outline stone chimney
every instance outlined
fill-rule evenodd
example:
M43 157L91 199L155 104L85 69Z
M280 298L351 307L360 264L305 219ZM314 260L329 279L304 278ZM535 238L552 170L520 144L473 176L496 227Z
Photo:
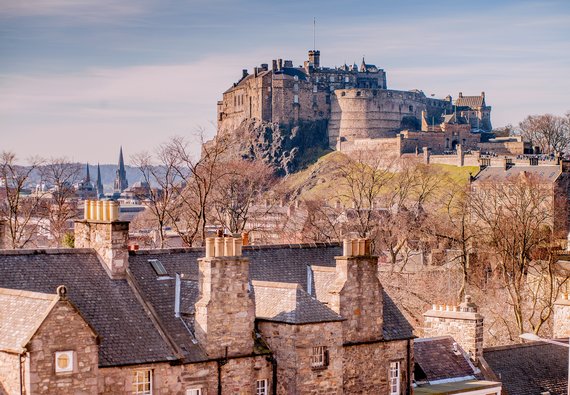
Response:
M96 251L108 272L112 278L124 278L128 264L128 243L129 221L119 221L119 203L112 201L96 201L86 200L84 203L84 220L75 221L75 248L92 248Z
M346 319L342 322L343 334L343 342L351 343L382 340L383 334L383 290L377 276L378 266L378 257L371 255L370 239L353 239L343 241L343 255L336 257L336 278L329 288L329 307Z
M249 281L249 259L242 256L242 239L229 237L206 238L206 252L204 258L199 259L199 298L195 306L195 331L197 339L210 358L221 358L227 356L250 355L253 351L254 342L253 338L255 315L255 305Z
M569 295L566 293L560 295L559 299L554 303L553 331L553 338L565 338L570 337L570 304Z
M464 302L458 306L444 305L433 305L431 310L424 313L424 337L430 337L443 336L447 335L452 336L455 340L470 356L470 358L476 363L482 355L483 347L483 316L478 313L478 307L471 300L470 296L466 294Z

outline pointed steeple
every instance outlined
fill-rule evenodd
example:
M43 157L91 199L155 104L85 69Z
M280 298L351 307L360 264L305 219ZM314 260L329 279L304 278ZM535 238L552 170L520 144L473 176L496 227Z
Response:
M98 198L104 196L103 184L102 183L100 167L99 162L97 165L97 171L96 190L97 196Z
M126 177L126 172L124 164L122 147L121 145L120 150L118 168L114 185L114 191L120 193L124 191L124 190L128 188L128 181Z
M364 56L363 55L362 62L360 68L360 72L366 72L366 70L367 70Z
M84 181L85 183L89 183L91 182L90 178L90 174L89 165L87 162L86 167L86 175Z

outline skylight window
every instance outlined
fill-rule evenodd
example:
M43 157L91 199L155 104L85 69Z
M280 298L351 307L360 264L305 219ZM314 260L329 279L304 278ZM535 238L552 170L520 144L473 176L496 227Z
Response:
M168 274L168 273L162 263L157 259L149 259L148 261L151 265L158 276L164 276Z

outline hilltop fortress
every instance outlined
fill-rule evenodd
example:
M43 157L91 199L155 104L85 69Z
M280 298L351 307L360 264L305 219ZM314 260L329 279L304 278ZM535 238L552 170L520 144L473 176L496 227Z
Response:
M491 107L486 104L484 92L477 96L463 96L461 92L455 101L450 96L440 99L428 97L420 90L405 91L388 89L386 71L366 62L332 68L320 66L320 50L311 50L303 66L294 66L292 61L278 59L254 68L252 74L243 69L241 79L223 93L223 99L217 103L218 135L237 135L244 137L244 132L255 130L248 144L241 137L242 157L260 157L279 162L279 157L287 159L285 166L293 164L292 157L306 151L311 146L319 146L347 152L361 148L378 150L387 156L400 156L407 153L417 153L426 148L432 155L454 152L460 145L463 150L480 149L480 143L491 137ZM521 150L520 143L516 148L503 142L499 148L508 151Z

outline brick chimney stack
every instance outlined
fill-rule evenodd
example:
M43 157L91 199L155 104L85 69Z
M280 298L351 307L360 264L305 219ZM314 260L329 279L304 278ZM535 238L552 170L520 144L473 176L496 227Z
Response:
M477 305L472 302L470 296L466 295L464 301L459 306L443 305L433 305L431 310L424 313L424 337L434 337L447 335L452 336L455 340L470 356L473 361L477 362L482 355L483 347L483 316L479 314Z
M206 253L204 258L199 259L199 299L195 306L195 327L196 337L210 358L218 358L226 356L248 355L252 353L254 344L253 338L255 315L255 306L249 282L249 259L242 256L242 239L229 237L206 238Z
M382 287L377 277L378 265L378 257L371 255L370 239L343 240L343 256L335 257L336 263L336 278L329 288L329 307L346 319L342 324L343 330L343 342L350 343L381 340L383 325L383 296Z
M96 201L86 200L84 203L84 220L75 221L75 248L94 248L111 277L119 279L125 277L127 266L128 268L128 243L129 221L119 221L119 203L112 201Z
M569 295L567 293L560 295L559 299L554 303L553 331L553 338L565 338L570 337L570 300Z

